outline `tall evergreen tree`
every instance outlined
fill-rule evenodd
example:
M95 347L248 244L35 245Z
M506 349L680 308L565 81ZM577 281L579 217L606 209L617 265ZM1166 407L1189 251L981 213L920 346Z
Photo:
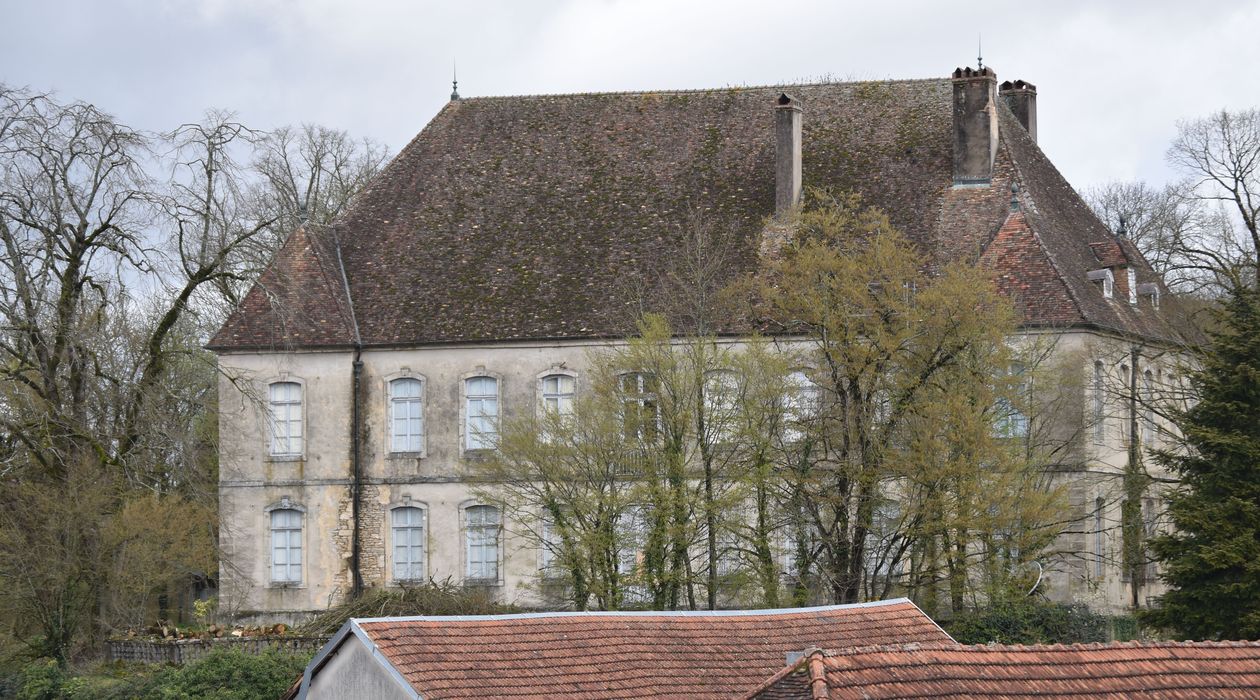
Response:
M1146 616L1149 622L1193 638L1260 639L1260 289L1241 287L1233 291L1220 313L1220 325L1190 378L1198 403L1175 416L1184 441L1182 449L1157 453L1156 458L1180 477L1182 487L1168 498L1168 511L1174 531L1152 539L1151 549L1163 567L1162 577L1170 586L1160 605Z

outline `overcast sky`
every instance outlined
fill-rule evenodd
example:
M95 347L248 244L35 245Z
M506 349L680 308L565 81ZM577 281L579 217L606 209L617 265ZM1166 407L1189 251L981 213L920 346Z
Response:
M398 1L172 0L0 0L0 81L94 102L132 126L160 131L198 118L207 107L227 108L256 128L311 121L376 139L397 151L429 121L449 98L452 61L456 61L463 96L723 87L827 79L885 79L945 76L957 66L975 64L977 36L982 35L985 64L995 68L1001 80L1024 79L1037 85L1041 145L1078 189L1113 179L1163 182L1171 176L1162 158L1177 121L1224 108L1260 107L1260 1L988 2L790 2L786 0L494 2L431 3Z

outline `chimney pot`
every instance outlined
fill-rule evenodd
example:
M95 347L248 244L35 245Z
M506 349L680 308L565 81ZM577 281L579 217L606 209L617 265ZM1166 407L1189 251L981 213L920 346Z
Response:
M781 93L776 102L775 112L776 166L776 215L782 215L794 208L801 201L802 185L802 111L799 101L785 93Z
M1017 80L1013 82L1007 81L1000 86L1000 94L1020 122L1033 140L1037 141L1037 126L1036 103L1037 93L1035 85L1022 80Z

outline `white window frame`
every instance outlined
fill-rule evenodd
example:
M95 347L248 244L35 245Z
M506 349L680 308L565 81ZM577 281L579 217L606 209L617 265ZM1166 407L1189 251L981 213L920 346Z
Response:
M395 585L416 583L427 580L429 568L429 551L428 538L429 534L428 519L429 510L426 504L411 500L405 497L403 501L391 504L388 508L387 520L390 579ZM400 530L412 531L418 529L420 532L420 569L418 573L412 568L407 575L400 575L400 562L397 556ZM399 525L396 520L401 512L414 511L419 512L419 523L412 522ZM409 561L408 564L414 566L415 561ZM409 543L409 548L415 547Z
M659 395L659 382L652 387L648 385L649 378L654 382L660 381L649 372L636 370L632 370L618 374L618 388L622 409L621 422L623 440L646 444L654 444L659 440L662 428ZM646 435L643 426L650 423L640 420L634 425L635 435L628 434L631 427L628 422L630 415L626 409L633 406L637 415L645 415L650 405L652 413L654 426L652 435ZM632 390L627 389L627 381L633 382Z
M1026 439L1029 435L1030 421L1027 415L1009 399L1002 397L997 400L994 428L998 437L1010 439ZM1025 368L1021 363L1013 362L1008 369L1010 376L1019 377L1015 393L1018 398L1023 399L1028 391Z
M805 432L798 427L807 421L817 417L821 406L821 387L809 377L809 368L797 368L790 371L785 378L785 390L782 409L783 421L781 432L785 443L799 443L805 436Z
M1095 498L1094 523L1094 540L1093 545L1094 553L1094 575L1096 579L1100 580L1104 577L1105 571L1106 542L1105 537L1106 531L1105 510L1106 500L1102 495Z
M733 369L721 368L706 372L703 385L702 398L707 418L717 417L718 421L707 420L706 427L711 444L729 444L736 436L740 394L740 377ZM721 391L715 391L719 386Z
M553 367L537 375L537 380L540 411L551 411L558 410L560 415L565 416L573 415L578 388L578 376L576 372L561 367ZM549 380L567 378L571 383L570 389L567 393L561 390L552 390L548 385Z
M538 575L542 580L547 581L562 578L565 574L562 567L557 566L557 562L560 556L558 550L563 546L553 521L549 518L544 517L540 520L539 539Z
M305 381L282 372L280 376L268 379L265 384L266 402L264 413L266 452L270 461L295 461L304 459L306 442L308 438L306 401L307 389ZM289 432L284 439L286 443L284 451L278 451L277 447L279 423L276 406L287 406L285 424L289 426ZM276 401L273 394L274 389L281 385L297 386L297 400ZM292 428L295 424L299 432L296 438L292 437ZM296 407L297 419L293 419L291 413L292 407ZM292 450L295 439L297 444L297 451Z
M502 376L496 373L487 371L482 367L465 374L460 377L460 438L461 450L466 453L480 453L493 450L500 434L503 411L502 397L504 392ZM473 417L470 412L472 400L484 401L490 398L494 399L495 413L492 419L494 431L490 433L492 444L486 445L479 439L475 445L470 423ZM495 391L494 395L486 394L468 395L469 382L476 379L490 379L494 381ZM477 417L486 417L483 412Z
M1156 439L1158 426L1155 409L1153 403L1155 399L1157 376L1152 370L1146 369L1143 374L1140 390L1142 398L1139 402L1139 409L1142 413L1139 422L1141 432L1140 441L1144 447L1154 447Z
M1119 368L1120 378L1123 383L1124 408L1121 412L1121 419L1119 422L1119 434L1123 445L1127 446L1132 437L1129 433L1131 426L1131 419L1128 408L1128 395L1130 391L1132 377L1130 375L1132 371L1128 365L1122 363Z
M268 569L267 580L270 587L285 588L302 587L304 583L308 556L306 544L306 509L286 496L264 508L268 521ZM286 540L286 561L282 566L288 567L285 578L276 578L276 532L285 532L290 533ZM275 520L278 513L296 513L296 527L291 524L277 528ZM299 560L297 564L297 578L291 578L293 563L288 560L295 549L298 554ZM296 530L296 548L293 543L293 534Z
M1096 360L1093 365L1092 390L1092 415L1093 425L1091 426L1094 443L1102 445L1106 440L1106 370L1102 360Z
M386 428L385 432L385 453L390 456L401 457L415 457L422 458L427 456L427 399L428 383L426 377L404 368L401 372L384 377L385 415ZM418 406L419 420L418 449L396 449L395 441L396 411L399 405L404 403L409 405L414 404ZM419 382L419 397L398 398L394 396L395 383L409 380Z
M497 505L478 502L473 502L461 506L463 567L463 578L466 585L501 585L503 580L503 547L504 543L503 510ZM474 546L482 547L480 553L484 554L488 550L483 543L474 543L474 537L484 534L488 530L493 530L495 539L493 551L495 555L493 576L484 575L484 570L475 572L482 575L474 575L474 562L483 563L488 560L479 558L474 559ZM474 513L484 513L489 512L481 509L492 509L498 520L494 523L474 522Z

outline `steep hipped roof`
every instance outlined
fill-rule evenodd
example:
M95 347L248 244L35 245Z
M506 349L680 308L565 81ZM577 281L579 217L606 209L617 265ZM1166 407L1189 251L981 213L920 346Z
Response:
M831 652L815 652L782 671L744 698L748 700L822 700L904 698L934 698L942 700L983 697L1015 700L1055 697L1090 699L1148 698L1152 700L1206 698L1254 698L1260 695L1260 642L1168 642L1044 646L967 646L940 644L861 648Z
M391 618L352 621L359 639L373 646L375 654L425 700L457 698L572 698L578 700L646 698L729 698L748 691L785 663L786 654L821 645L836 648L868 643L951 642L950 637L910 601L902 599L866 604L766 611L564 613L461 617ZM306 670L311 679L346 634L339 634Z
M763 228L775 205L773 110L775 99L785 89L803 106L803 169L805 184L857 191L936 259L979 257L1007 218L1010 182L1018 182L1037 250L1023 253L1048 280L1033 286L1009 285L1029 297L1019 304L1028 325L1093 325L1127 333L1165 335L1157 313L1103 298L1085 274L1106 264L1094 251L1119 247L999 99L1001 142L990 187L953 187L952 82L947 79L780 86L681 92L562 95L464 99L450 102L381 174L335 227L335 235L359 332L365 345L410 345L447 342L619 336L631 332L636 293L651 287L678 254L685 233L698 225L736 241L728 272L732 279L755 268ZM309 257L289 251L290 243L210 345L220 350L316 346L352 342L354 329L343 326L346 290L303 275ZM302 311L281 313L276 305L289 299L268 292L276 277L304 284L295 298ZM1155 281L1146 264L1135 259L1140 282ZM746 330L740 319L731 319L725 331ZM1022 269L998 270L1020 277Z

